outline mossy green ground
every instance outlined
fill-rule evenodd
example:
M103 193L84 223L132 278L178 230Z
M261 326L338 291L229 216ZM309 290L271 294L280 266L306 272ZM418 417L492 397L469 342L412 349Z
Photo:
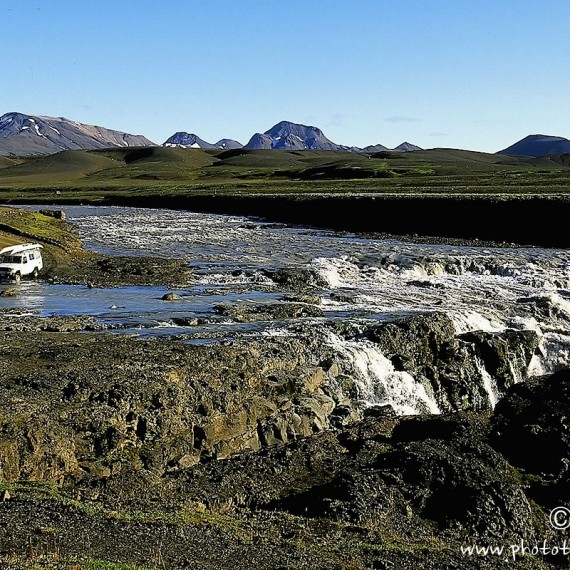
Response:
M81 242L66 223L53 217L36 212L30 212L17 209L0 207L0 250L4 247L25 241L38 241L48 246L49 252L57 257L82 256Z
M415 541L387 532L377 535L378 542L363 541L360 535L365 531L356 532L352 525L340 522L306 520L302 517L276 512L268 516L263 529L258 528L251 516L228 515L216 512L184 509L172 510L159 510L159 506L148 510L135 512L127 510L121 505L110 506L102 503L75 499L69 496L54 483L28 482L0 483L0 493L9 492L8 500L23 503L45 504L61 513L77 513L78 519L88 526L90 521L115 521L128 529L130 525L148 527L150 533L162 527L170 527L181 533L190 528L212 532L227 541L255 547L259 540L263 545L274 540L276 544L282 540L281 527L296 529L280 546L315 557L331 567L358 570L364 569L364 560L377 554L388 553L428 556L452 552L452 546L436 537L425 538ZM35 534L44 539L37 542L43 545L24 553L3 558L0 553L0 562L12 562L17 568L19 563L24 568L44 569L53 568L71 570L152 570L169 567L161 558L159 553L143 565L88 556L88 547L83 548L85 555L70 557L48 545L57 543L58 537L70 534L64 526L43 526L35 528ZM329 528L329 532L346 533L353 538L341 542L315 541L310 537L320 526Z

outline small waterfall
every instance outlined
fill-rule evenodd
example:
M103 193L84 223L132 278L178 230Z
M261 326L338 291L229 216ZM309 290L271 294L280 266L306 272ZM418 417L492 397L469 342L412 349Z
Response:
M494 409L500 397L499 392L496 381L487 371L482 361L477 357L475 357L475 363L477 368L480 373L484 388L488 396L488 402L493 410Z
M560 369L570 367L570 336L556 332L545 332L541 340L539 347L539 353L534 355L529 365L527 373L529 377L534 377L541 376L553 373Z
M512 361L509 361L509 369L513 378L514 383L516 384L520 383L524 381L523 375L520 370L516 367Z
M504 330L504 325L498 320L494 322L480 313L474 310L465 310L461 311L453 311L448 313L454 323L457 334L462 334L467 332L476 331L500 332Z
M317 273L328 285L332 289L340 288L346 286L353 286L361 279L361 272L358 266L351 261L348 256L332 257L333 258L322 257L314 258L308 266Z
M390 404L398 415L412 415L424 413L439 414L440 410L434 398L429 396L423 384L415 380L413 376L406 372L395 370L390 360L384 356L377 345L368 341L351 341L342 339L335 335L331 335L329 342L340 356L345 360L347 368L346 373L351 376L358 391L359 398L364 407L386 404Z

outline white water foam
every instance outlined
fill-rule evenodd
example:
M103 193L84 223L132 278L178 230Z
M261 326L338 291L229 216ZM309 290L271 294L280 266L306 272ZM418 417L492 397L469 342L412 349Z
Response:
M322 257L314 258L308 266L317 272L323 281L325 281L331 289L346 287L356 286L357 281L361 279L361 272L358 266L350 261L349 256L340 256L342 257L328 258Z
M505 329L504 323L498 320L487 318L477 311L473 310L465 310L464 312L452 311L449 314L455 326L457 334L462 334L473 331L500 332Z
M540 342L538 353L533 356L529 365L528 372L529 377L551 374L561 369L570 367L570 335L557 332L545 332Z
M383 355L378 346L368 341L361 342L345 340L335 335L331 334L328 340L338 355L342 357L348 370L346 372L351 375L358 391L361 403L366 407L389 404L400 415L412 415L424 413L439 414L440 410L434 398L428 395L423 384L415 380L409 373L395 370L391 361Z
M272 287L276 284L270 278L258 271L242 272L231 272L214 272L195 275L195 283L202 285L260 285L266 287Z
M570 319L570 302L562 297L558 293L552 292L542 295L554 308L558 310L562 313L564 317Z

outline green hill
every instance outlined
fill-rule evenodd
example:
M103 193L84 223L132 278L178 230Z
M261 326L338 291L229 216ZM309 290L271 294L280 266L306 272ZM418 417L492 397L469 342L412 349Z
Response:
M65 151L52 155L28 158L17 164L0 170L0 184L5 185L13 184L18 186L30 184L39 185L56 185L70 181L74 181L85 177L92 173L108 169L114 166L115 161L101 154L94 154L88 151Z
M129 180L138 182L145 181L177 181L175 182L194 180L200 175L202 168L212 165L218 160L211 154L201 149L192 149L157 147L143 147L135 149L117 149L101 151L92 151L93 154L100 155L113 160L113 165L108 168L90 174L89 179L91 183L102 182L113 180L128 183Z
M386 151L370 154L333 151L289 151L240 149L227 151L158 147L133 147L86 151L66 151L53 155L34 158L0 159L0 199L10 200L17 191L20 198L39 200L47 192L60 191L67 200L103 200L107 194L183 195L189 193L214 193L231 194L247 192L268 193L348 193L447 194L452 193L487 194L568 193L570 189L570 160L567 155L547 158L523 158L444 148L401 153Z

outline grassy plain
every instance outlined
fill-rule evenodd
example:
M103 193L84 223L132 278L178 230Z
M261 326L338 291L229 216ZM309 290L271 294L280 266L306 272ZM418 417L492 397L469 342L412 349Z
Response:
M519 158L452 149L437 149L407 153L383 152L370 155L327 151L278 151L256 150L209 151L191 149L153 147L111 149L99 151L66 151L50 156L27 158L0 158L0 201L98 202L111 201L117 197L135 199L140 196L170 196L266 194L307 195L338 194L395 195L419 196L482 195L567 195L570 191L570 156L539 158Z

